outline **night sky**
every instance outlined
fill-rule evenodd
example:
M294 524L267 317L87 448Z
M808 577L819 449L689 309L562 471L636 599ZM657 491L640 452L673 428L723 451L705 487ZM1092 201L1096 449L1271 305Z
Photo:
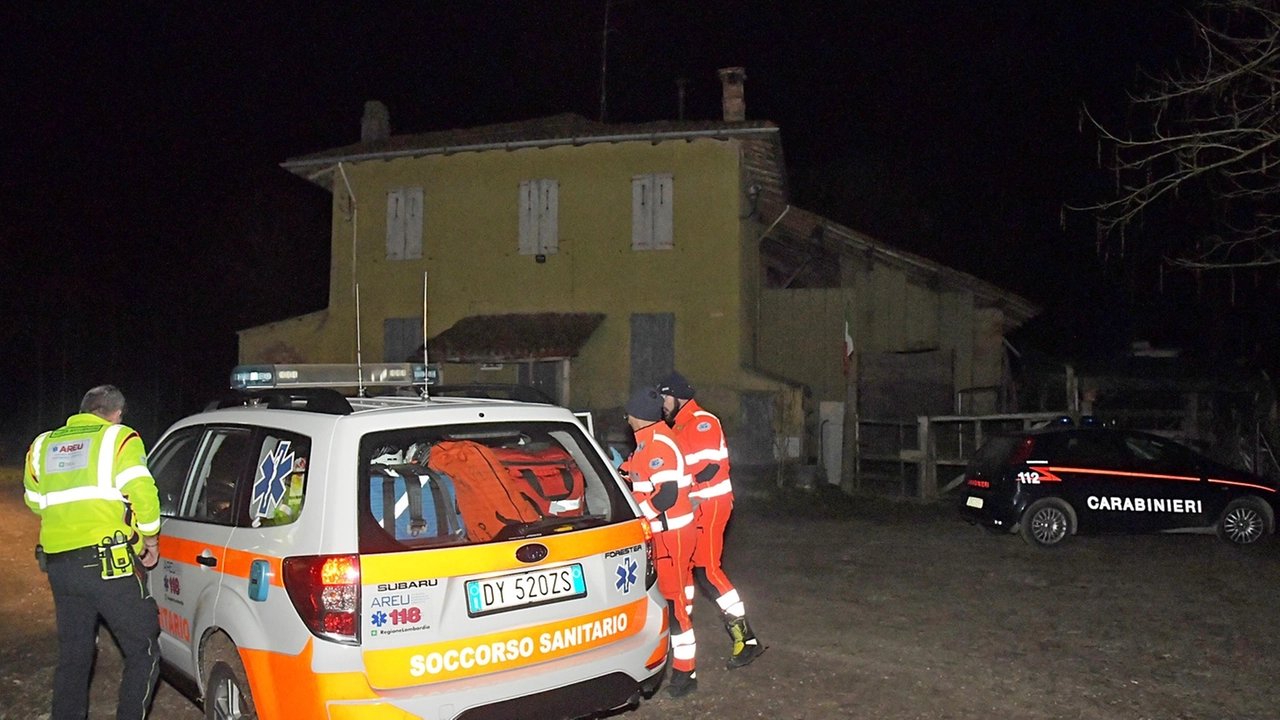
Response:
M364 100L379 99L390 108L393 133L420 132L572 112L598 119L603 0L575 2L270 3L270 8L232 13L221 3L15 3L0 11L0 146L5 160L0 189L3 407L0 460L64 417L88 386L102 381L120 384L134 403L132 422L153 442L164 425L219 393L236 358L235 330L319 309L326 304L329 255L329 195L277 167L290 157L355 142ZM745 66L747 116L779 123L796 203L895 245L967 271L1043 304L1047 311L1027 340L1064 353L1110 347L1119 337L1178 338L1160 318L1181 308L1174 292L1155 297L1140 253L1100 258L1090 217L1070 213L1065 230L1059 223L1062 206L1106 197L1108 176L1097 168L1096 135L1079 129L1083 104L1107 122L1124 122L1126 92L1140 88L1140 68L1160 72L1191 53L1187 2L961 2L765 2L614 0L609 35L608 120L622 122L675 118L677 77L688 77L687 118L718 118L720 110L719 66Z

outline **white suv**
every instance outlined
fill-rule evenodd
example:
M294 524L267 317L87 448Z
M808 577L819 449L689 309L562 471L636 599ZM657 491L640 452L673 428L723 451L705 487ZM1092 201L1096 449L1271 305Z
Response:
M161 614L161 649L168 679L203 701L209 718L572 718L633 704L657 687L667 656L666 604L656 590L650 530L599 447L569 410L549 405L455 398L345 396L334 389L426 380L423 365L259 366L236 368L232 384L242 391L235 400L178 422L158 441L150 460L162 503L161 564L149 576Z

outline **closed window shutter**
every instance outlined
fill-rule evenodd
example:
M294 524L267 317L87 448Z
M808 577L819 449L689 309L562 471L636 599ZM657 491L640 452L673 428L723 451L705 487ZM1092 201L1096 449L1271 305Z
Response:
M404 258L405 248L405 213L406 209L405 194L404 189L398 188L388 192L387 199L386 257L387 260L400 260Z
M673 178L671 174L661 174L654 176L654 189L652 207L653 249L673 249Z
M520 181L520 188L518 253L524 255L553 254L558 251L558 180L550 179Z
M538 181L539 189L538 238L537 244L541 254L554 254L558 252L558 180L547 179Z
M632 182L632 197L633 201L632 224L632 250L640 250L653 249L653 229L651 208L651 201L653 193L653 176L634 176Z
M535 181L520 181L519 208L518 252L522 255L533 255L538 253L537 236L537 219L536 215L538 203L537 196L537 187Z
M422 321L421 317L411 317L407 318L384 318L384 334L383 357L384 362L392 362L396 363L410 361L421 362L421 348L423 344Z
M632 392L641 387L651 387L674 370L675 344L675 313L659 313L653 314L635 313L630 316L631 334L630 354L631 370L631 388Z
M420 187L404 188L405 209L404 216L404 247L403 258L408 259L421 259L423 250L423 189Z

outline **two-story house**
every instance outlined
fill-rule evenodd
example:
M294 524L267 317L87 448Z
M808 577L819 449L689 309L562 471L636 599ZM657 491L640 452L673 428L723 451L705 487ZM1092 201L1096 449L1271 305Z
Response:
M318 312L240 331L241 362L351 362L356 358L402 361L427 355L447 383L505 382L532 385L576 409L611 410L621 406L631 389L679 368L699 390L699 397L725 419L739 459L766 459L774 454L772 439L781 434L793 450L802 445L804 399L843 399L840 349L850 303L860 304L856 329L865 351L943 349L957 360L949 383L957 389L1002 376L1001 334L1035 312L1027 302L962 273L896 251L791 206L777 125L744 119L741 68L723 70L725 120L603 124L570 114L513 123L414 135L391 135L385 107L367 103L360 143L288 160L283 167L333 193L332 261L329 306ZM901 327L877 332L877 322ZM882 319L880 303L893 304Z

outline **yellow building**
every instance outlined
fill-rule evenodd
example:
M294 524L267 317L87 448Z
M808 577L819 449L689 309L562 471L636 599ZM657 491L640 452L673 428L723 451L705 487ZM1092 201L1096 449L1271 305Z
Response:
M812 240L794 222L804 214L789 205L778 128L770 122L742 120L741 74L725 73L727 120L607 125L569 114L522 122L416 135L390 135L385 107L367 103L361 143L288 160L282 166L333 193L332 256L329 305L322 311L240 331L240 362L353 362L358 350L365 362L421 357L424 336L429 361L440 364L443 384L514 383L535 386L570 407L603 411L621 407L632 388L654 382L677 368L698 388L700 400L725 420L740 459L768 459L775 436L792 437L791 449L801 446L803 395L826 395L831 373L840 373L839 336L825 314L819 322L784 316L796 283L809 277L802 268L784 285L777 277ZM791 357L829 356L829 363L787 363ZM1021 312L997 321L1003 330L1026 319ZM971 292L951 304L984 302ZM970 346L963 384L973 380ZM842 250L835 248L835 277L839 281ZM944 278L979 280L943 269Z

